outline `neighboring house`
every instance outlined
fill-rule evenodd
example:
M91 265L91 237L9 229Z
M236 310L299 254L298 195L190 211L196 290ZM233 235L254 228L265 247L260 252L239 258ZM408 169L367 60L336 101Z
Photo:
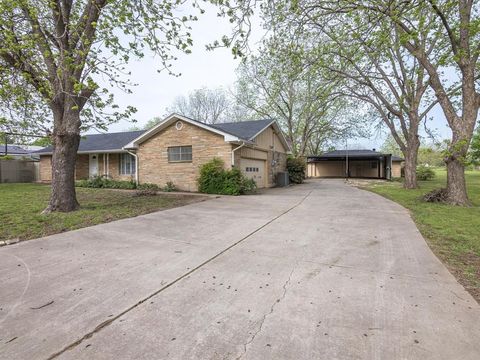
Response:
M399 157L378 152L374 150L338 150L325 153L320 156L307 156L307 177L346 177L348 168L348 177L359 178L371 178L390 179L393 177L401 177L401 172L403 159Z
M26 146L20 145L0 144L0 156L7 156L11 157L15 159L19 159L38 160L39 158L35 151L41 149L41 147Z
M163 186L170 181L180 190L196 191L200 166L215 157L223 159L226 168L237 167L248 177L254 179L258 187L269 187L275 185L276 174L281 171L286 171L286 160L289 147L276 121L272 120L263 120L209 125L174 113L149 130L107 134L87 135L81 138L77 157L76 170L76 179L83 179L97 175L102 175L115 179L131 179L143 183L153 183ZM40 160L41 181L51 181L51 161L52 147L39 150Z

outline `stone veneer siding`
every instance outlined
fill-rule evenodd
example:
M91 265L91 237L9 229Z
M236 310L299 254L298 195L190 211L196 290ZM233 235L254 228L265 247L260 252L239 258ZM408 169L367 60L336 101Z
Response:
M45 182L50 182L52 179L52 171L51 164L52 156L48 155L44 155L40 156L40 181Z
M399 178L403 175L401 173L402 167L402 162L398 161L394 161L396 162L392 162L392 177Z
M191 191L197 191L197 180L200 166L216 157L223 160L226 168L231 167L231 145L225 142L223 136L190 124L186 122L182 122L183 126L181 130L177 130L174 123L153 136L139 145L137 152L139 160L139 183L153 183L163 186L170 181L180 190ZM168 155L167 148L174 146L192 146L192 162L168 162Z

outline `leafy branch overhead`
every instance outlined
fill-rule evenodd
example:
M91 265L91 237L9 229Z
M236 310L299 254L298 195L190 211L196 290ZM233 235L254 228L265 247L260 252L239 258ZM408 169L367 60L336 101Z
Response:
M116 87L128 92L134 84L129 81L130 72L127 67L129 61L143 57L148 49L160 59L158 71L165 70L175 75L172 65L179 53L191 52L192 40L190 23L198 19L196 15L185 15L183 8L188 4L184 1L146 1L66 0L61 1L1 0L0 6L0 101L3 105L1 116L7 119L19 121L18 113L24 110L39 113L50 108L67 104L73 110L81 111L83 129L93 126L103 128L113 122L132 115L136 109L128 106L122 109L116 104L109 89ZM43 115L43 129L51 127L50 117ZM201 14L201 9L196 2L192 2L195 11ZM36 109L25 105L26 101L37 104Z

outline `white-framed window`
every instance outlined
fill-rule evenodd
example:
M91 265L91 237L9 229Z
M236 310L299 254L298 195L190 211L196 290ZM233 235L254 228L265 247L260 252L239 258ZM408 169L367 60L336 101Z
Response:
M119 154L119 174L122 175L131 175L135 174L136 169L135 162L135 158L133 155L126 153L121 153L123 154Z
M168 161L171 162L191 162L192 160L192 146L175 146L173 147L168 147Z

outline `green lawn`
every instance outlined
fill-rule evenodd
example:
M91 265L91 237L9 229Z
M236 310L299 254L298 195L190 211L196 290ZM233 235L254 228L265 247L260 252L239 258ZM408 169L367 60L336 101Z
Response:
M433 203L426 203L421 200L422 195L433 189L446 186L446 170L436 170L436 176L435 180L419 182L420 188L415 190L405 190L400 182L380 183L374 183L368 186L367 189L384 196L399 203L410 210L413 218L422 234L426 239L432 249L466 288L470 291L475 298L480 302L480 171L469 171L466 175L469 197L473 203L472 207L466 208Z
M204 199L203 197L191 195L182 195L164 194L152 196L134 196L134 191L124 191L101 189L77 188L77 196L81 206L80 210L70 213L54 213L43 215L42 210L47 206L51 186L38 184L0 184L0 240L14 239L18 238L22 240L34 238L89 226L148 213L164 209L183 205Z

